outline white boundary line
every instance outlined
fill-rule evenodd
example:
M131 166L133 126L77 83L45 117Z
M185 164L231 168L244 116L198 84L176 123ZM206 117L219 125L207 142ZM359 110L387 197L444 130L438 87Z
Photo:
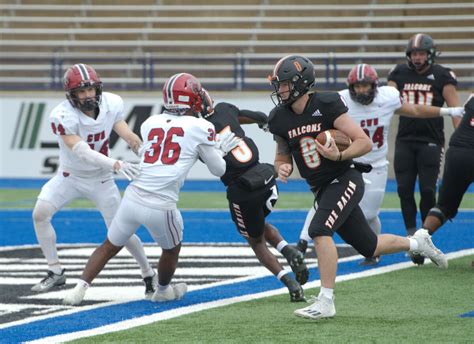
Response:
M72 341L80 338L115 332L149 324L155 322L193 313L204 310L220 307L236 303L287 293L287 288L281 288L275 290L254 294L247 295L194 305L133 319L120 322L104 326L91 330L80 331L66 334L43 338L26 343L54 343ZM370 270L338 276L335 281L339 282L379 275L390 272L413 267L413 262L403 262ZM474 248L449 253L447 255L448 259L453 259L469 255L474 254ZM320 280L307 283L304 288L312 288L320 286Z

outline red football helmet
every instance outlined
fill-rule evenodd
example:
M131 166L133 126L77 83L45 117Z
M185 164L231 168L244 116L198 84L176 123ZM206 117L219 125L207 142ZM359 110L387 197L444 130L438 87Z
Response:
M188 110L192 111L194 115L199 115L202 110L202 87L197 78L190 74L186 73L178 73L169 78L166 82L163 88L163 96L164 106L168 112L172 112L181 115L185 114Z
M367 64L358 64L350 71L347 78L347 82L351 98L355 101L361 104L366 105L371 104L377 92L378 80L378 76L376 70L371 66ZM369 84L372 86L370 92L367 94L360 94L356 93L354 89L354 85L359 83L364 84Z
M66 92L66 96L72 106L84 111L91 111L97 108L100 104L102 92L102 83L99 76L93 68L84 64L76 64L66 70L63 80L63 87ZM95 99L87 99L81 103L74 92L83 88L91 87L91 86L95 87L96 91Z
M202 89L202 109L201 114L203 118L207 118L210 116L214 113L214 109L213 107L214 101L207 90L203 88Z

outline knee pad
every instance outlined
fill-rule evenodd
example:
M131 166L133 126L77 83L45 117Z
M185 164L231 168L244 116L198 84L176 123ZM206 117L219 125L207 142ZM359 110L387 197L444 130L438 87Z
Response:
M442 226L448 219L448 216L445 215L445 211L444 213L440 208L435 207L429 210L431 211L428 212L428 216L433 216L437 218L441 223Z
M41 223L50 222L52 217L55 213L57 211L55 207L50 203L46 201L40 200L38 200L33 210L32 216L35 223Z

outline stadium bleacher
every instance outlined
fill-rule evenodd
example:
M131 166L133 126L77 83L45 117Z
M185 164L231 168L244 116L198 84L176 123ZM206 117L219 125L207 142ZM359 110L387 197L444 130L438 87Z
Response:
M315 62L318 68L318 82L329 88L338 88L342 86L348 71L354 64L362 61L374 64L383 79L391 67L404 60L404 48L409 37L418 32L430 33L442 54L437 61L452 68L458 76L461 88L474 88L474 4L471 0L454 2L411 0L392 0L390 4L375 1L349 0L332 1L328 4L299 0L291 4L279 0L261 1L241 1L239 5L230 5L225 1L101 1L100 5L86 0L47 1L22 0L0 5L1 18L0 89L56 89L60 87L64 68L79 61L93 64L111 88L132 89L158 89L169 75L186 70L196 75L211 88L253 90L267 87L266 78L276 61L282 56L293 53L305 54Z

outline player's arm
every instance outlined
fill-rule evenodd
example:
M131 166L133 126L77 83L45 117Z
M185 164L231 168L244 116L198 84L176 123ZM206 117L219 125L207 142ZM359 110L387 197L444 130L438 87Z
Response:
M396 114L407 117L418 118L432 118L442 116L450 116L454 119L455 118L461 118L463 113L463 107L454 107L442 108L431 106L403 103L399 109L395 111Z
M244 110L240 110L238 115L239 123L242 124L250 124L254 123L258 124L261 128L268 123L268 118L266 114L262 112L258 111Z
M398 89L398 87L396 83L397 82L392 81L389 81L388 80L387 85L395 88Z
M82 140L80 136L76 135L61 135L60 137L71 150L75 153L78 158L87 163L107 169L111 169L118 170L120 166L117 160L108 157L92 149L86 142Z
M273 135L277 145L274 164L275 170L278 174L278 176L281 181L286 183L288 178L291 174L293 170L293 164L291 155L291 151L288 143L285 139L277 135Z
M142 143L142 142L138 135L137 135L132 131L124 120L119 120L121 121L116 122L113 128L114 130L121 138L125 140L134 153L138 155L139 149Z
M446 104L450 107L455 107L459 106L460 102L459 96L455 86L452 84L447 84L443 87L443 91L442 93L444 100L445 98ZM453 128L457 128L458 127L460 122L461 122L461 117L452 117Z
M224 174L226 169L226 165L225 161L219 151L212 145L201 144L196 148L198 148L199 156L202 161L206 164L210 172L215 176L220 177Z
M352 140L352 144L347 149L342 152L339 151L335 143L333 141L328 149L315 140L317 146L317 150L326 158L335 161L349 160L353 158L359 157L371 151L372 147L372 143L368 136L364 132L361 127L352 120L346 112L335 119L334 123L334 127L347 135Z

